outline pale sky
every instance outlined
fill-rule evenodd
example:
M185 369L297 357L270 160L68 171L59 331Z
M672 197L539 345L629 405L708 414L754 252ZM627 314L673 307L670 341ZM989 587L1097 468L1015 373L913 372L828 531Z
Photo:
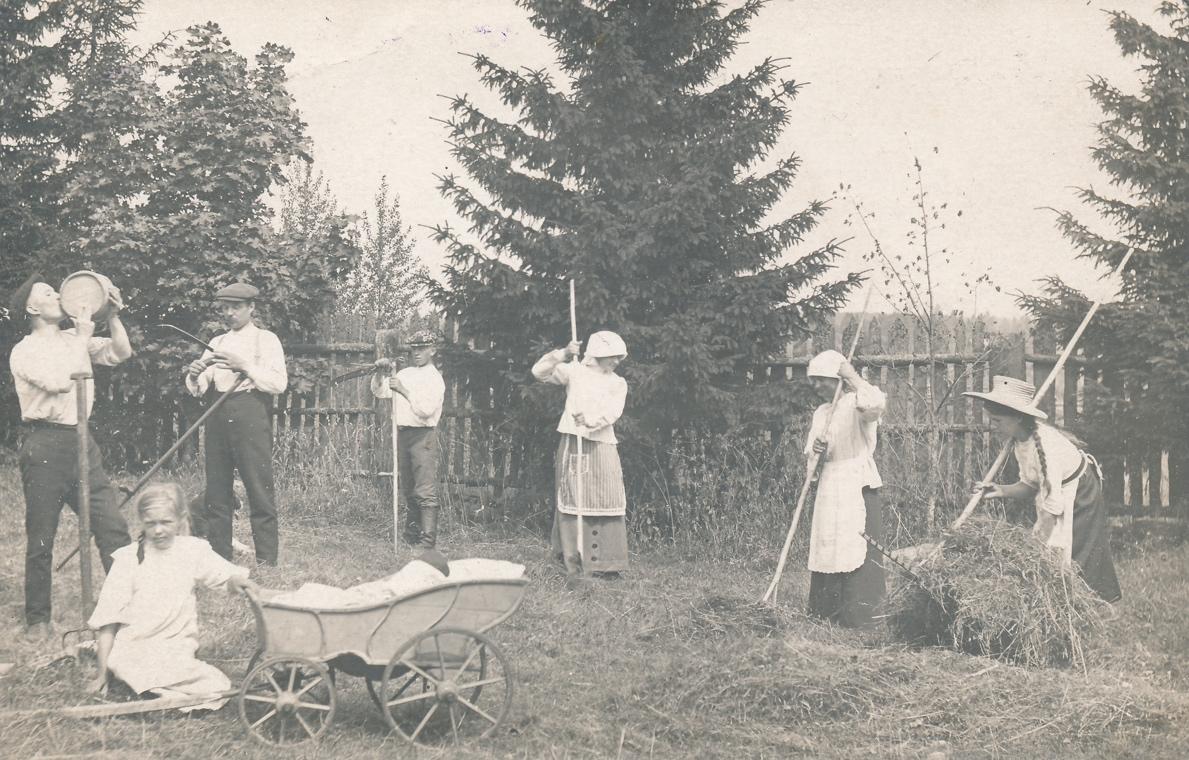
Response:
M779 153L797 152L803 160L802 174L777 211L793 212L812 198L827 199L843 182L874 216L872 227L887 249L900 250L913 212L910 173L914 155L921 158L933 202L949 204L947 228L936 232L935 243L955 252L952 265L938 264L939 294L945 307L1015 314L1013 300L984 286L975 295L961 286L963 272L973 277L986 269L1002 290L1036 291L1035 279L1057 273L1095 297L1113 292L1056 231L1050 207L1074 209L1087 222L1094 217L1077 206L1074 187L1107 185L1088 155L1101 114L1085 88L1091 75L1102 75L1127 90L1135 90L1137 60L1123 60L1108 28L1104 9L1124 10L1141 19L1155 22L1156 0L772 0L758 18L730 66L733 74L768 56L787 59L787 76L809 84L797 99ZM480 84L465 54L483 53L511 67L549 68L553 52L512 0L146 0L135 41L156 41L167 31L210 20L218 22L237 50L250 57L266 41L292 48L291 87L312 141L316 167L324 172L346 212L365 212L383 174L399 195L407 224L466 226L437 192L434 174L457 170L445 141L446 95L467 94L495 115L511 116ZM849 210L841 199L825 219L814 241L853 236L841 269L863 269L869 238L843 223ZM418 253L435 272L444 256L425 229L415 225Z

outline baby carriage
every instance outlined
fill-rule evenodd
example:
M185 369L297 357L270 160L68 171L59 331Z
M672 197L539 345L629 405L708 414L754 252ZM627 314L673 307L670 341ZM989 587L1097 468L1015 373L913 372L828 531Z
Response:
M392 730L412 743L488 737L506 717L513 697L514 676L510 662L486 633L513 614L523 600L527 579L519 577L494 580L472 579L445 583L372 605L343 609L318 609L268 600L275 592L247 593L256 621L259 645L238 693L239 714L251 737L270 746L290 746L321 737L332 724L336 710L336 680L342 673L365 679L369 694Z

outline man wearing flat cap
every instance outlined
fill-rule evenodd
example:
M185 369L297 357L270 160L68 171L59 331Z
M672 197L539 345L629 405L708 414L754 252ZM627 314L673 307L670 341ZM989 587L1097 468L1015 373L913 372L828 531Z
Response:
M109 338L96 338L89 306L80 306L71 329L62 330L60 324L65 318L58 292L39 275L33 275L12 295L10 317L19 324L27 321L29 332L11 351L10 366L21 411L22 425L19 448L19 466L26 505L25 617L31 637L46 638L51 634L53 546L63 502L78 511L77 403L75 374L91 374L92 365L115 366L133 355L129 338L118 314L123 305L117 289L110 291ZM118 511L112 487L103 468L101 454L93 436L88 447L91 527L105 570L111 568L113 551L131 542L126 523ZM94 399L93 380L86 381L88 414Z
M394 398L397 425L399 430L397 459L400 488L405 498L407 514L404 529L405 541L422 550L436 547L438 506L437 485L439 450L436 428L442 413L445 390L444 380L433 362L436 351L436 338L431 332L423 330L413 334L407 344L412 365L402 369L390 378L385 377L393 365L385 360L377 363L377 370L371 381L372 391L377 398Z
M203 396L212 388L220 394L234 388L232 395L206 423L205 440L206 497L203 514L194 514L195 532L205 535L214 550L226 559L232 559L232 517L236 501L233 489L234 475L237 470L246 489L257 562L276 565L278 554L278 534L272 463L271 396L285 391L288 379L283 348L275 333L259 328L253 320L258 289L245 283L234 283L219 290L215 297L222 320L229 331L214 338L210 349L187 367L185 379L187 390L195 397Z

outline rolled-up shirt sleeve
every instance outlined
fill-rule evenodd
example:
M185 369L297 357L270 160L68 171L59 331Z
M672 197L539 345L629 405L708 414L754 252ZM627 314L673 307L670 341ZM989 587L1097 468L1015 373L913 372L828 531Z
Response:
M286 363L282 345L276 335L270 332L265 332L260 337L260 357L259 362L250 368L249 376L257 390L271 394L281 394L286 390L288 381Z
M88 339L88 351L92 363L101 366L114 366L120 363L121 359L114 349L111 338L93 338Z
M417 417L427 421L438 417L444 404L445 386L440 377L436 375L430 376L424 376L418 379L421 381L411 387L407 387L410 409Z
M196 376L192 376L187 370L184 375L185 386L191 395L197 397L204 395L212 382L214 367L209 366ZM211 351L207 350L202 353L200 358L205 361L213 355Z
M886 395L876 386L868 383L864 383L856 388L856 410L861 420L867 422L879 419L886 409Z
M14 377L32 386L48 393L60 393L69 392L73 386L70 366L61 362L45 361L27 349L25 345L18 344L10 354L10 368Z
M622 415L626 404L627 386L626 381L617 377L615 383L606 393L602 394L596 415L587 421L590 427L597 430L614 424Z
M566 359L566 352L562 349L557 349L546 354L534 364L531 371L534 377L539 381L553 384L568 385L573 366Z
M392 397L393 392L389 386L390 376L373 374L370 380L370 388L373 395L377 398L386 399Z

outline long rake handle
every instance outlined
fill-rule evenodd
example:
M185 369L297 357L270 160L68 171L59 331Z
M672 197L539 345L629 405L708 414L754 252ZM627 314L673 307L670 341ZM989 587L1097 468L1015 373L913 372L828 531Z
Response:
M241 374L235 384L218 398L211 405L177 440L154 464L137 482L127 494L115 511L120 511L133 499L136 494L201 427L210 416L214 414L233 393L237 391L247 378ZM60 571L81 548L77 545L55 568Z
M399 499L399 466L400 462L399 441L398 410L398 393L392 389L391 406L391 441L393 462L392 469L392 507L394 531L393 536L395 554L399 556L400 550L399 515L398 509Z
M583 436L580 430L576 434L577 447L576 468L577 489L576 496L577 524L577 538L576 545L578 554L584 565L584 551L583 542L584 534L583 511L585 506L584 501L584 480L582 468L583 458ZM569 282L570 310L571 336L572 342L578 342L576 314L576 302L575 281L571 278ZM576 355L573 362L579 362ZM585 574L585 566L582 573Z
M230 689L203 695L183 695L140 701L32 709L0 712L0 718L8 718L12 720L55 717L75 718L79 719L113 717L111 716L138 714L194 706L218 700L233 698L239 694L239 689Z
M1102 297L1094 301L1076 330L1068 342L1045 380L1033 396L1033 404L1038 403L1055 381L1102 302ZM1009 440L1002 448L991 466L986 472L980 482L986 482L996 477L1006 461L1013 445ZM974 493L961 513L951 526L951 530L956 530L969 518L983 498L983 493L981 489ZM1135 251L1134 247L1130 248L1114 270L1113 275L1119 275L1123 270Z
M819 468L825 457L814 450L807 465L806 476L799 493L791 525L786 537L773 578L761 599L762 602L775 600L778 588L788 556L810 488L817 477ZM867 316L867 311L872 291L869 288L865 300L862 314L847 356L848 363L854 357ZM827 413L824 428L824 432L828 433L834 412L842 391L841 379L835 390L833 399Z
M91 554L89 550L91 536L90 515L89 438L87 394L87 381L92 375L88 372L80 372L71 376L75 383L77 406L77 417L76 421L77 441L78 492L77 496L79 543L79 547L89 549L80 554L81 590L81 611L82 625L86 627L93 600Z

